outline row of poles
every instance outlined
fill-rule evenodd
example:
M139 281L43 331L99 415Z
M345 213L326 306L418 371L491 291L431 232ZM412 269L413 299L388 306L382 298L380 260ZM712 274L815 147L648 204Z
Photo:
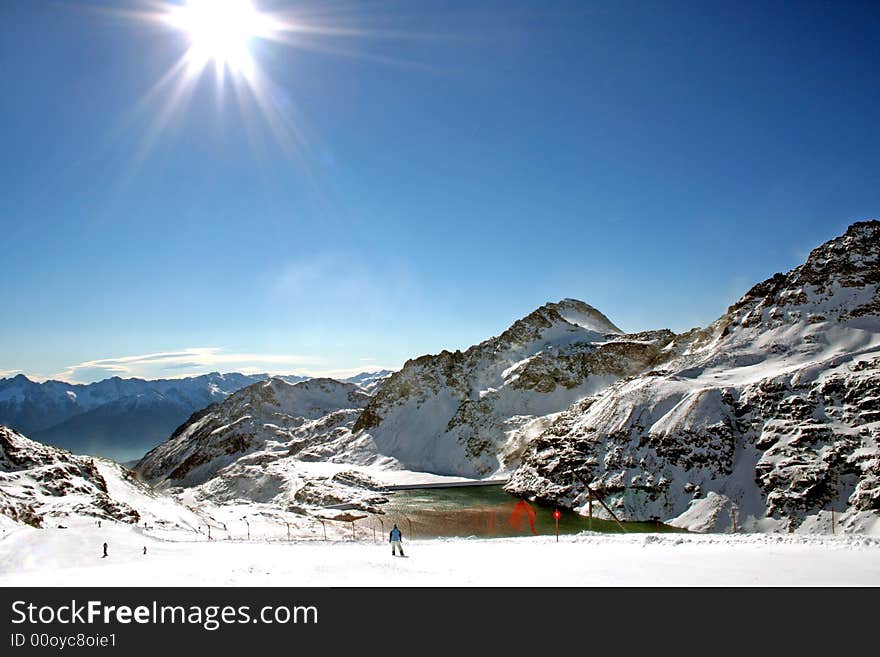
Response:
M349 522L351 526L351 536L353 540L357 540L357 536L355 524L358 520L371 517L380 523L378 528L375 524L372 526L373 534L373 539L378 542L377 529L381 529L383 536L385 531L385 524L382 518L376 515L371 516L366 516L352 520L335 520L327 518L322 518L314 516L309 516L310 519L316 521L321 524L323 540L328 540L327 533L327 522ZM198 525L197 529L192 530L197 533L206 535L208 540L214 540L212 530L227 532L227 539L231 538L229 531L224 523L222 527L214 527L209 522L204 525ZM246 540L251 541L251 525L248 519L243 517L239 519L245 524L246 532ZM413 528L413 524L410 518L403 516L407 524L410 537L414 536ZM291 531L291 524L285 521L287 541L292 540Z

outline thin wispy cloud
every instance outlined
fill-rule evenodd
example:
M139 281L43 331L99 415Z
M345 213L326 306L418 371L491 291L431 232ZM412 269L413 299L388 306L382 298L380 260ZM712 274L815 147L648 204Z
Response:
M73 382L87 382L115 376L126 378L134 377L150 379L159 378L177 378L202 374L213 371L253 373L290 373L320 366L321 359L303 355L239 352L229 352L217 347L194 347L181 350L92 360L72 365L52 377Z
M384 369L393 369L374 364L348 369L322 369L323 359L305 355L244 352L230 352L217 347L195 347L174 351L90 360L70 366L50 378L76 383L87 383L111 377L153 379L195 376L215 371L226 373L235 372L246 374L295 374L307 376L322 376L334 378L343 378L363 372ZM18 370L0 370L0 376L17 374Z

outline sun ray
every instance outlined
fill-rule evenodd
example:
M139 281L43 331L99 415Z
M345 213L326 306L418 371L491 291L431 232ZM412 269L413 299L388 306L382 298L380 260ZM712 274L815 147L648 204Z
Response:
M267 136L274 146L289 156L295 156L305 165L318 159L310 157L309 133L304 117L297 112L295 99L277 85L258 60L257 42L269 42L300 51L344 57L390 66L423 70L443 75L431 65L403 61L376 53L365 52L355 44L363 39L412 40L432 39L438 36L363 26L365 18L361 5L313 4L275 12L263 11L258 5L259 0L143 0L137 10L108 9L109 13L140 22L148 22L184 39L187 48L132 109L132 116L151 115L134 151L132 169L137 170L177 118L188 110L200 80L208 73L215 78L217 110L221 112L226 104L234 102L251 146L265 151Z

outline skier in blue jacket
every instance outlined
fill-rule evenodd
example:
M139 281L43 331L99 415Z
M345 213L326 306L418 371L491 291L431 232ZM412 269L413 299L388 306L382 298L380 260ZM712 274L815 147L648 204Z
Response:
M395 523L390 533L389 540L392 546L392 556L395 556L396 550L400 550L400 556L405 556L402 547L402 533Z

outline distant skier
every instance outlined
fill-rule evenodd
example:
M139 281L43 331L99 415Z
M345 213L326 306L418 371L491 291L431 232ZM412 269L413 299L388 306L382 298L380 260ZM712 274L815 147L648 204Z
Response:
M147 549L145 545L143 548L143 554L146 555L147 553Z
M103 544L103 554L102 558L106 558L108 555L108 545L105 541Z
M390 533L389 540L392 546L392 556L395 556L396 550L400 550L400 556L405 556L402 547L402 533L395 523Z

